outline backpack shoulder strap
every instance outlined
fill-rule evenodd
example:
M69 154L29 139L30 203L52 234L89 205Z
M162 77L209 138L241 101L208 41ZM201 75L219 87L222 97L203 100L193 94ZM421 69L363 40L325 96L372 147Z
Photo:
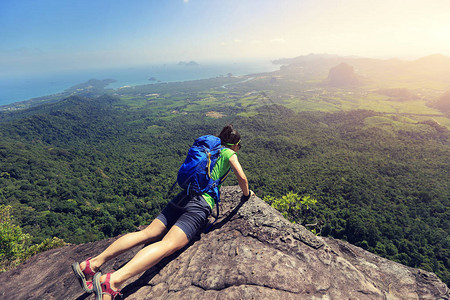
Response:
M231 166L227 171L219 180L219 185L223 183L229 174L231 170Z

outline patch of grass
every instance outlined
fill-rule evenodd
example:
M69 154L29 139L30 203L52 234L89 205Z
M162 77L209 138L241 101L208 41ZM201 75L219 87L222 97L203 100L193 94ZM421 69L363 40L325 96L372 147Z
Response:
M212 105L216 105L221 102L216 98L210 95L209 96L194 102L200 105L206 105L210 106Z
M119 101L114 105L119 106L127 106L130 108L140 108L148 104L148 99L146 98L141 97L137 97L129 95L130 96L121 96Z
M432 117L431 119L435 121L442 126L447 127L450 131L450 118L444 117ZM429 117L428 119L430 119Z
M293 111L298 112L314 111L331 112L340 111L341 109L342 108L336 106L336 105L328 103L324 101L321 101L317 99L306 100L294 99L288 99L287 102L286 107L293 110Z

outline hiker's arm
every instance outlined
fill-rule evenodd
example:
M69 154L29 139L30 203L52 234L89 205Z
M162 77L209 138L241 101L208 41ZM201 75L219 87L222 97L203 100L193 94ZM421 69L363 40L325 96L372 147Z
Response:
M246 176L238 160L237 155L232 155L229 160L232 169L238 180L238 183L243 193L246 197L250 196L251 191L249 190L247 177Z

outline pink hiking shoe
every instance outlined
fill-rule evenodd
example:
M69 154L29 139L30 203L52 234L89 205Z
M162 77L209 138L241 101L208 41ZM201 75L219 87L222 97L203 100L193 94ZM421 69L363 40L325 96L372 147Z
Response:
M93 291L93 285L92 281L88 281L87 282L86 277L93 277L96 273L91 269L90 265L90 261L88 261L92 258L89 258L85 261L86 265L85 267L82 271L78 262L72 264L72 269L75 275L79 281L81 286L86 293L92 293Z
M103 294L107 294L111 296L113 300L116 298L114 297L121 295L119 290L114 290L111 288L110 281L111 273L107 273L105 281L101 282L100 281L101 273L99 272L95 274L93 281L93 290L95 294L95 300L102 300L103 298Z

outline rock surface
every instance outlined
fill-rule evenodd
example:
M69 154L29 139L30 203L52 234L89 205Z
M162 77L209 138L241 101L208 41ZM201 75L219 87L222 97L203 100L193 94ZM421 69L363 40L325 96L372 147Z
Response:
M301 226L292 224L286 220L276 211L257 197L253 197L246 202L241 201L239 187L224 187L222 191L221 216L210 232L203 234L188 246L139 276L132 278L123 285L122 293L126 299L449 299L448 288L434 274L409 267L384 259L343 241L317 237ZM84 294L71 271L70 265L100 252L115 239L79 245L72 245L38 254L14 270L0 275L0 299L93 299L94 295ZM105 271L115 270L128 261L141 247L138 247L110 261L101 268Z

